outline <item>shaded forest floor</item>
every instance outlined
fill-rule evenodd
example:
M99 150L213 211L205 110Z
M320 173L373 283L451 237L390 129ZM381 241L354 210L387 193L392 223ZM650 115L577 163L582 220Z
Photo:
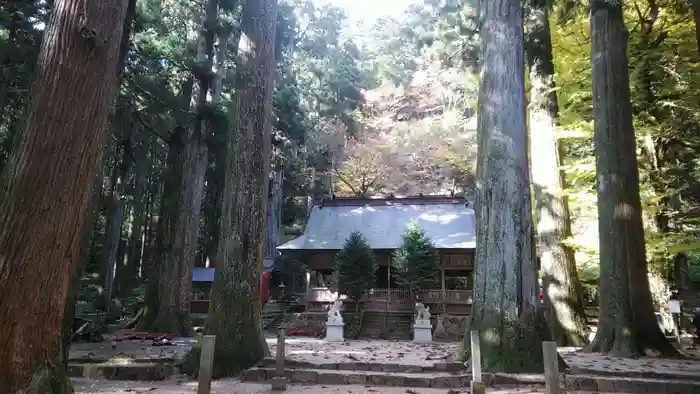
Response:
M417 344L409 341L353 340L342 343L330 343L314 338L286 338L286 359L293 362L313 365L353 363L384 364L395 364L420 367L432 367L436 365L453 362L453 357L459 344L438 342L430 344ZM649 378L669 378L695 380L700 380L700 350L688 350L687 354L696 358L683 360L651 358L626 359L594 354L577 353L575 348L560 348L559 352L565 360L573 373L583 373L610 376ZM191 338L174 339L171 346L152 346L151 340L130 340L115 342L109 340L98 343L86 343L72 344L70 357L72 362L95 363L108 361L118 363L123 359L133 362L148 362L152 360L173 361L179 360L189 349L195 340ZM276 338L268 336L267 340L272 354L276 353Z
M161 382L131 382L99 381L80 379L73 379L76 394L183 394L197 393L197 382L177 380L172 380ZM301 385L297 386L289 385L285 393L295 394L421 394L467 393L469 389L455 390L421 388L409 389L402 387L376 387L360 385L348 386L307 386ZM212 387L212 394L256 394L271 393L270 384L252 383L243 383L234 379L227 379L213 382ZM534 390L530 388L523 388L519 389L489 390L489 394L510 394L545 393L545 390ZM581 391L570 394L588 394L590 393Z

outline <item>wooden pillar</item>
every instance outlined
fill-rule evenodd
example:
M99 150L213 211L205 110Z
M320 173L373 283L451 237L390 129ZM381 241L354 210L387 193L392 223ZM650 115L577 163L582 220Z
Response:
M286 331L284 327L280 327L277 338L276 358L275 367L275 376L271 380L271 387L272 391L285 391L287 386L287 381L285 375L285 370L284 361L286 353L285 348L285 337Z
M486 394L486 386L482 380L481 354L480 351L480 339L478 331L473 330L470 331L471 353L472 380L471 383L471 394Z
M441 283L442 297L442 301L445 302L446 296L446 288L445 273L445 269L443 266L441 269Z
M562 394L560 383L559 364L558 359L557 344L554 342L542 342L544 361L544 366L546 389L549 394Z
M200 358L200 366L198 376L198 385L197 394L209 394L211 391L211 387L213 367L215 343L215 335L204 335L200 342L201 349Z

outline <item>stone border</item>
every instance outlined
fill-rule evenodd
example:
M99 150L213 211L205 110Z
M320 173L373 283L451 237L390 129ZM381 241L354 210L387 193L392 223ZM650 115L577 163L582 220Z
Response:
M570 374L581 375L592 375L612 377L622 377L636 379L647 379L670 380L682 380L700 382L700 375L688 373L673 373L650 371L618 371L584 368L572 368L567 372Z
M176 373L177 369L173 364L163 363L141 363L123 364L105 363L101 364L93 363L74 363L72 362L68 364L68 377L83 377L93 379L122 380L149 381L164 380L170 377Z
M285 376L291 382L300 384L341 385L362 385L431 388L462 388L468 385L471 379L468 375L433 374L413 373L394 373L375 371L322 370L308 369L286 369ZM241 381L256 382L265 382L275 376L275 370L271 368L254 368L244 372L241 376Z
M170 363L175 363L180 360L172 357L161 357L155 358L143 357L135 358L127 356L114 356L112 357L76 357L68 359L68 363L73 364L102 364L107 363L118 364L117 360L128 360L128 364L134 364L149 363L153 364Z
M285 360L285 367L291 369L341 370L346 371L369 371L380 372L413 373L448 372L453 373L470 373L461 362L452 362L438 363L431 366L427 366L392 363L381 363L345 362L317 363L295 360ZM564 375L587 375L618 378L670 380L679 380L700 382L700 375L666 373L651 371L612 371L584 368L574 368L567 371ZM274 366L275 358L267 358L258 366L265 367ZM509 374L496 374L502 376L512 376ZM517 377L526 375L513 375ZM540 381L544 383L543 376ZM534 374L529 376L538 376Z
M427 388L461 388L468 387L472 378L469 374L431 373L409 373L366 371L302 369L286 369L285 376L293 383L311 385L315 384L328 385L364 385ZM585 375L562 375L566 390L582 390L596 392L603 392L663 394L695 394L700 392L700 382L679 380L643 379ZM540 388L544 388L544 376L536 374L486 374L481 375L485 382L490 386L502 388L529 386ZM253 368L243 373L240 380L252 382L264 382L276 375L273 368Z
M440 363L430 366L412 365L408 364L390 363L374 363L352 362L314 363L295 360L285 360L285 367L292 369L340 370L345 371L366 371L381 372L404 373L439 373L443 372L456 373L465 372L466 370L463 364L459 362L445 363ZM275 366L275 359L267 357L259 366L264 367Z

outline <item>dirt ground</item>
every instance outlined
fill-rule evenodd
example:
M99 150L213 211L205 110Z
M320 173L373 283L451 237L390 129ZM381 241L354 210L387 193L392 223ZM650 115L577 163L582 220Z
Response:
M134 382L100 381L81 379L74 379L74 386L77 394L185 394L196 393L197 386L196 382L173 379L165 382ZM459 390L388 387L354 386L288 386L285 393L290 394L433 394L447 394L468 393L469 389ZM248 383L243 383L234 379L227 379L213 382L212 387L212 394L255 394L272 393L268 384ZM544 393L544 390L534 391L528 387L523 389L497 390L488 390L489 394L509 394ZM589 394L581 392L572 394Z
M286 338L286 354L288 359L318 364L350 362L384 363L426 366L452 361L459 343L450 343L417 344L409 341L361 340L355 340L339 343L327 342L321 339L311 338ZM560 348L559 351L571 369L584 369L590 371L638 373L654 372L664 374L700 376L700 354L695 359L683 360L650 358L630 359L618 358L595 354L578 353L575 348ZM176 339L171 346L152 346L152 341L140 340L116 342L109 340L98 343L73 344L70 351L72 359L93 359L104 360L116 357L143 359L177 359L183 356L194 343L194 338ZM272 355L276 350L276 338L271 337L267 339Z
M320 364L325 363L359 362L388 363L427 366L452 360L458 345L457 343L443 343L421 344L405 341L355 340L342 343L328 343L321 339L301 338L290 338L285 341L287 359ZM651 358L629 359L611 357L593 353L577 353L575 348L559 348L560 353L570 368L604 373L617 372L621 374L630 373L651 373L700 376L700 359L684 360ZM276 340L269 338L271 353L275 354Z

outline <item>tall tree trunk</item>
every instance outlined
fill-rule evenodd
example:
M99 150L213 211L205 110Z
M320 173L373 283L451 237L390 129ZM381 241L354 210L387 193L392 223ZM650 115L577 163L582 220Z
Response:
M118 252L121 241L122 229L122 225L125 217L127 201L125 196L128 184L127 178L130 173L134 158L133 154L131 132L128 125L121 142L121 159L115 171L116 173L114 179L116 183L112 188L108 209L102 255L103 255L102 262L105 271L104 282L105 310L109 312L116 277L123 274L115 272L121 267L118 267Z
M153 268L149 276L149 285L146 300L146 311L142 319L141 328L152 332L172 332L187 335L191 334L191 324L189 312L189 298L191 283L192 268L196 252L200 210L202 200L204 176L207 161L206 142L199 138L195 138L189 130L180 128L171 137L163 196L158 220L155 244L155 253L152 259Z
M560 169L561 151L555 133L558 106L555 88L555 74L552 51L551 34L549 23L548 0L535 0L530 2L526 24L526 54L531 83L529 116L530 138L530 158L536 217L537 233L548 323L552 337L560 346L582 346L587 343L587 322L584 309L582 288L578 279L573 250L561 242L571 235L569 210L567 198L562 196L565 185L564 174Z
M590 0L591 54L595 127L595 139L600 251L600 302L599 323L595 338L585 350L607 353L617 356L632 357L644 354L646 350L657 350L669 355L678 354L661 331L656 321L648 282L639 188L639 177L636 158L636 145L630 100L627 49L627 31L624 23L621 3L613 4L604 0Z
M698 48L698 52L700 53L700 0L690 0L691 10L692 8L693 17L695 28L696 44Z
M32 92L31 105L17 155L8 173L8 182L0 197L0 321L13 323L1 325L0 334L0 393L16 393L31 389L41 393L65 393L70 391L61 359L61 340L63 317L72 274L75 252L79 246L91 188L105 139L107 119L116 74L103 72L116 68L126 4L120 1L57 0L45 33ZM36 292L36 284L41 284L42 291Z
M520 0L481 0L479 4L481 32L481 76L478 105L478 126L477 193L475 206L478 224L475 269L474 301L469 330L478 330L481 338L483 366L490 372L541 372L543 368L541 345L542 336L548 335L539 307L536 264L530 193L526 121L525 117L523 15ZM470 338L465 335L462 359L469 358Z
M227 148L231 131L231 127L221 127L222 122L209 122L209 139L214 142L211 146L210 151L211 165L207 174L206 191L206 197L209 204L206 221L205 257L212 264L216 258L217 246L219 238L221 221L219 219L221 215L221 208L225 197L221 191L225 182L226 176ZM227 75L233 75L233 70L227 67L230 54L237 54L241 31L240 23L232 23L231 20L237 20L234 14L239 2L224 2L221 6L220 14L230 22L220 29L218 35L219 47L216 54L216 73L212 86L212 104L219 105L223 81Z
M237 112L235 130L229 141L227 176L223 190L222 225L216 263L217 269L206 332L217 336L214 376L231 376L261 361L269 352L262 332L260 290L266 226L271 148L271 133L272 95L274 87L275 45L277 0L248 0L244 6L242 18L242 29L248 39L247 46L240 48L240 68L237 73L235 107Z
M148 218L147 208L146 189L149 181L147 172L148 158L149 160L147 142L142 142L139 147L136 156L136 161L134 171L134 177L132 190L133 202L131 214L132 220L127 247L125 267L123 277L120 281L119 292L122 296L128 294L133 288L142 265L142 255L145 247L144 238L146 223Z
M264 259L273 263L277 256L277 248L280 242L280 230L282 201L283 171L281 168L272 172L270 182L271 186L269 196L270 194L267 210L267 226Z
M187 336L191 333L190 304L190 296L193 266L196 255L205 177L208 161L208 146L203 111L211 83L214 29L216 25L216 19L218 0L208 0L198 42L198 68L183 86L181 99L190 98L190 111L198 113L198 118L192 128L185 128L183 118L180 126L171 138L169 150L163 203L159 220L156 244L157 251L155 264L157 268L149 279L149 292L146 298L146 310L140 326L153 332L177 332Z

